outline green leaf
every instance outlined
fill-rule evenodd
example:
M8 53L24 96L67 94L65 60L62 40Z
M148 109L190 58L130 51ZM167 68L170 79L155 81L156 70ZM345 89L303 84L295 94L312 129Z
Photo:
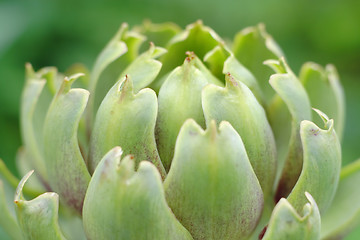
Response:
M16 165L19 175L22 176L26 175L29 171L33 170L30 159L29 160L26 154L25 149L24 147L20 147L17 152L16 157ZM26 194L30 193L27 190L29 189L27 188L34 189L38 192L34 192L31 196L31 197L35 197L39 195L39 193L44 192L50 189L50 188L47 183L41 181L42 179L36 174L34 174L32 178L27 181L27 187L23 190ZM18 187L17 186L20 180L19 181L16 177L16 185L14 185L14 187Z
M128 25L124 22L116 34L102 51L96 60L95 64L91 73L89 86L89 90L91 93L87 110L87 116L88 131L90 132L94 115L96 113L97 109L111 87L117 82L117 78L127 65L137 58L140 45L145 41L145 37L134 31L128 31Z
M17 177L13 175L13 174L6 166L3 160L0 157L0 180L3 180L5 184L5 190L6 194L11 194L12 196L14 191L18 185L20 181ZM36 196L40 194L42 190L42 188L32 188L27 186L27 187L24 188L23 191L26 195L32 196Z
M89 92L83 89L70 89L73 81L81 75L77 74L65 79L57 94L54 98L50 106L45 120L44 129L44 143L45 161L49 177L49 182L52 189L60 194L60 200L70 207L81 213L83 200L90 177L89 173L86 166L79 148L77 134L79 122L85 108L89 96Z
M160 172L163 178L167 175L161 162L157 151L154 133L157 115L157 100L155 92L150 89L144 89L134 95L132 79L128 77L123 81L119 81L109 92L103 101L97 113L95 122L91 138L90 156L89 165L90 170L92 173L104 155L111 149L116 146L121 146L125 154L133 154L137 160L136 165L143 160L147 160L154 163Z
M136 32L137 31L146 36L148 41L156 43L158 46L165 47L170 40L171 39L177 34L181 31L181 28L175 24L170 22L162 23L159 24L153 23L149 20L145 20L142 25L133 28Z
M195 53L201 60L205 55L206 53L212 49L217 45L223 41L212 29L208 27L203 25L204 24L200 21L195 22L195 23L188 25L184 31L179 33L171 39L168 46L167 45L168 53L161 59L164 64L165 73L178 66L181 65L182 60L184 55L187 51L191 51Z
M195 239L246 239L256 227L263 208L263 194L259 183L248 159L242 140L234 128L227 122L221 122L218 130L214 120L205 132L194 120L190 119L183 124L176 143L175 153L172 165L164 184L167 202L177 218L190 232Z
M247 69L238 61L230 50L224 45L218 45L204 56L204 61L208 64L211 71L218 79L223 79L226 74L230 72L235 78L242 82L248 87L249 87L254 94L257 98L260 103L264 102L261 90L255 78L251 72ZM218 85L221 86L224 84Z
M177 136L182 125L186 119L191 118L195 119L202 127L206 126L201 103L201 89L209 82L201 71L195 67L195 63L193 58L188 57L186 59L181 67L177 67L169 76L161 88L158 97L158 103L159 107L156 128L156 138L159 154L166 170L169 170L174 151L175 144Z
M5 231L11 238L15 240L22 239L22 236L18 224L13 215L10 211L7 202L7 200L3 182L0 178L0 210L1 214L0 221L0 227L5 230Z
M89 239L125 239L130 240L147 239L151 240L156 239L193 239L185 228L178 222L166 203L160 175L154 166L150 163L145 161L140 163L137 173L134 169L134 164L133 156L128 156L120 161L122 151L120 147L115 147L105 155L96 169L90 182L84 203L83 215L83 219L85 231Z
M82 216L80 216L76 214L69 209L63 208L65 207L60 207L60 213L58 221L59 221L59 225L61 229L63 234L67 240L87 240L84 229L83 225Z
M43 156L43 127L46 114L52 98L58 88L57 75L57 69L49 67L41 69L37 72L35 72L30 64L26 64L26 80L24 89L22 93L21 102L20 119L22 138L25 150L24 150L28 163L32 169L35 169L39 178L44 182L46 182L48 177Z
M206 53L203 59L203 60L208 66L208 67L215 76L220 79L223 79L223 75L224 63L228 57L232 54L225 45L218 45L213 48L213 49Z
M252 92L260 103L263 104L263 95L258 83L253 74L246 68L232 55L230 55L226 60L224 63L223 72L224 74L229 73L231 73L234 77L236 79L240 81L246 85Z
M345 98L342 86L341 86L339 78L335 68L333 65L327 65L325 69L319 65L314 63L308 62L303 65L301 69L299 78L303 84L309 96L312 107L320 109L327 114L329 118L334 119L335 125L335 130L340 139L342 138L344 126L345 116ZM320 122L314 122L317 124Z
M259 84L264 95L265 101L267 104L274 94L274 92L271 88L268 83L269 78L272 73L270 69L263 65L263 61L270 59L277 59L284 56L284 55L279 47L270 35L266 32L265 27L262 23L258 25L253 27L246 28L241 31L235 36L232 48L233 52L235 56L246 68L252 72L258 81Z
M34 171L30 171L28 174L23 177L18 186L14 199L18 222L23 234L26 239L43 240L53 239L56 240L64 240L65 239L60 229L58 222L58 210L59 200L57 194L48 192L41 195L34 199L29 201L25 200L22 196L22 189L24 185L27 180L31 175Z
M285 198L280 199L274 209L268 226L262 240L319 240L320 238L320 221L321 223L319 210L315 201L309 193L305 192L305 194L307 201L303 207L303 209L297 211ZM304 215L298 215L301 211Z
M341 239L348 233L353 229L359 225L360 221L360 190L359 186L360 178L360 158L358 160L350 164L343 168L340 175L340 179L338 187L333 201L330 207L327 211L322 217L322 231L321 233L322 239L330 240Z
M248 87L250 88L260 102L262 103L263 99L261 90L253 74L240 63L226 45L219 43L219 45L215 47L207 53L204 57L204 61L209 67L212 73L219 79L223 79L226 74L230 72L235 78L242 82ZM222 87L222 85L216 84Z
M90 82L90 86L89 87L91 92L92 92L96 89L99 78L101 74L108 65L124 54L128 51L126 44L123 40L123 36L125 32L126 32L128 28L128 24L122 24L120 28L116 34L110 41L102 51L97 58L91 74Z
M79 78L75 83L74 81L73 87L80 88L88 88L90 80L90 71L84 64L80 63L74 63L76 64L72 64L69 68L68 67L64 73L65 76L70 76L79 73L83 73L84 75L80 77Z
M149 50L143 53L127 66L125 70L121 74L119 79L123 79L126 75L130 75L132 79L134 87L134 92L137 93L141 89L149 85L156 77L160 71L162 64L158 61L154 59L164 54L167 50L163 48L157 47L151 42Z
M226 76L226 87L224 88L210 84L205 87L202 92L202 104L206 121L208 127L213 119L218 123L224 120L228 121L240 135L242 139L251 164L265 194L265 198L272 193L276 170L276 147L274 137L265 112L262 106L259 104L254 95L248 87L228 73Z
M296 184L288 197L289 202L293 205L296 210L300 211L306 200L303 194L306 191L312 195L316 201L321 214L324 214L329 207L335 195L339 179L341 167L341 148L339 140L334 130L334 126L333 119L329 120L327 116L318 110L316 110L320 117L323 118L325 125L325 130L321 129L312 122L305 120L301 122L300 132L303 149L304 160L301 174Z
M208 82L219 86L223 86L224 85L222 81L221 81L213 75L211 71L207 68L201 60L196 56L194 52L188 51L186 52L187 58L188 60L192 62L195 67L201 71L201 72L207 80Z
M151 87L157 92L163 84L164 79L161 77L173 70L175 68L181 65L185 54L188 52L192 52L198 56L201 59L211 50L216 46L220 44L223 44L223 40L210 28L203 25L202 21L198 21L194 23L187 26L185 30L179 33L172 38L168 44L167 47L168 52L160 59L163 64L162 72L161 70L160 74L160 78L153 83Z
M278 141L277 137L278 131L286 131L286 126L279 125L281 121L277 122L278 119L283 116L283 108L276 106L280 112L274 111L271 105L269 109L270 114L269 119L274 131L275 138L278 146L279 159L279 163L278 165L281 176L278 186L275 198L278 200L282 197L287 197L297 180L302 170L303 151L300 136L300 122L303 120L311 120L311 109L309 99L305 90L297 78L288 66L283 58L278 61L266 62L279 73L273 74L270 79L270 84L278 94L275 98L274 104L279 104L281 105L285 103L291 116L291 132L290 139L281 139L283 142ZM284 145L288 147L286 149L280 148ZM281 100L277 100L277 98L281 98Z

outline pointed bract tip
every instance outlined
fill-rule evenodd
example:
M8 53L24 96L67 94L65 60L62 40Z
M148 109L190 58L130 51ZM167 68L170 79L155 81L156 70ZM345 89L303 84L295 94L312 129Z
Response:
M112 149L115 159L116 158L121 157L121 156L123 153L123 151L121 147L119 146L117 146Z
M189 62L190 62L195 59L196 56L194 52L192 51L186 51L185 53L187 56L185 59L184 63Z
M123 80L119 82L118 93L122 94L120 95L127 94L133 94L133 83L130 75L128 74L126 74Z
M306 197L312 205L315 204L316 204L314 199L310 193L308 192L306 192L304 193Z
M75 81L76 80L80 77L85 76L85 74L83 73L77 73L70 76L69 77L65 76L60 88L58 92L58 95L62 93L66 93L70 90L72 85Z
M72 75L68 77L66 77L65 76L64 81L67 81L72 83L77 79L83 76L85 76L85 74L83 73L77 73Z
M34 170L32 170L28 172L20 181L16 189L14 199L14 203L17 204L18 204L19 201L22 200L22 190L25 184L32 174L33 174Z
M120 26L120 28L128 28L129 26L130 25L126 22L123 22Z
M325 130L326 129L330 130L332 129L334 124L333 123L333 119L330 119L325 113L318 109L314 108L312 108L320 117L324 123Z
M257 27L262 31L266 31L266 27L265 23L261 22L257 24Z
M233 76L230 72L227 72L225 75L226 88L227 87L235 87L239 86L239 83Z
M197 25L203 25L203 20L202 19L198 19L196 22Z
M26 64L25 62L25 74L27 79L35 78L35 72L31 63L27 62Z

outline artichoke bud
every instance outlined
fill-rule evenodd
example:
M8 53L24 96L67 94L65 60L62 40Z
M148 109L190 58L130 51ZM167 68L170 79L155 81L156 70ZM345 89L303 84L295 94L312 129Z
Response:
M180 129L185 120L191 117L203 127L205 127L205 122L201 102L201 92L204 86L208 83L208 79L204 75L199 69L195 67L196 59L189 55L185 60L182 66L178 67L172 71L162 86L158 96L158 107L159 107L156 126L156 138L159 154L166 170L169 170L174 151L175 143Z
M125 154L133 154L137 160L136 165L141 160L147 160L154 163L160 172L163 178L165 178L166 173L158 155L154 134L157 114L157 98L155 92L149 88L143 89L135 95L133 87L133 82L131 76L126 76L123 81L118 81L110 90L104 99L98 110L91 137L89 159L89 168L92 173L103 156L111 149L116 146L121 146Z
M360 220L360 204L348 204L358 201L360 193L355 186L360 175L360 161L348 167L340 174L341 164L340 142L344 121L344 95L335 69L331 64L323 68L313 63L304 64L298 78L286 62L282 52L262 24L245 29L237 34L231 47L210 28L197 21L182 30L172 23L156 24L149 22L130 30L127 24L122 24L119 30L98 56L90 73L84 66L76 65L67 72L66 77L51 66L35 72L30 64L26 64L26 81L21 100L21 129L24 147L18 150L17 161L19 173L27 175L20 181L0 162L0 225L7 234L15 239L146 239L201 239L205 240L262 239L320 239L320 235L326 239L343 236ZM13 214L6 204L6 196L12 195L17 185ZM36 176L24 185L32 173L29 169L35 169ZM323 219L320 234L320 213ZM58 214L59 201L62 209Z
M89 239L127 239L131 240L144 239L193 239L188 231L178 222L166 203L161 178L156 168L150 163L146 161L140 163L137 172L134 168L134 156L128 155L120 161L122 151L120 147L115 147L109 151L99 163L92 177L84 202L83 217L84 227L86 234Z
M302 209L297 210L284 198L280 199L280 200L275 207L272 214L268 225L265 230L263 237L260 236L259 239L266 240L289 240L287 239L296 240L313 240L320 239L320 229L321 225L320 214L318 207L313 197L307 192L304 193L304 199L306 195L306 201ZM301 215L298 213L304 213Z
M34 171L30 171L20 182L17 188L14 200L15 208L17 215L18 222L23 234L24 239L30 239L45 240L49 239L60 240L65 240L58 223L58 216L59 198L58 194L51 192L46 192L32 200L28 201L23 198L22 194L22 190L26 182L33 172Z
M306 200L303 194L306 190L313 196L317 203L321 214L324 214L329 207L335 195L338 185L341 167L341 150L340 143L334 128L334 122L323 113L320 110L314 109L324 121L325 129L321 129L312 122L305 120L301 122L300 132L303 149L303 165L301 174L296 184L288 197L289 202L293 205L295 209L299 210Z
M62 201L71 208L81 213L83 200L86 191L90 176L80 150L78 143L77 133L80 120L85 108L89 95L89 91L82 89L71 89L71 84L81 75L77 74L65 79L62 84L52 102L48 110L44 124L44 140L43 144L44 148L45 164L50 177L49 181L51 188L59 194Z
M185 122L180 131L176 144L174 158L168 175L164 182L166 197L168 203L175 215L195 239L246 239L252 232L258 223L264 203L261 187L248 159L245 148L239 135L229 122L221 122L218 129L214 120L210 123L205 132L192 118Z
M259 103L249 88L244 84L236 79L229 73L226 76L226 84L225 88L210 84L205 87L202 92L202 104L207 125L209 125L213 119L218 123L225 120L231 124L241 137L251 164L266 196L272 193L276 170L276 147L274 137L263 107Z

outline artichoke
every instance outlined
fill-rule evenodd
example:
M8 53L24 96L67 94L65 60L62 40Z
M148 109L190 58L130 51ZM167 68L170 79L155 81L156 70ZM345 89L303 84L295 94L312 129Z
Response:
M344 121L344 95L335 67L329 64L324 68L314 63L304 63L298 76L291 70L280 48L261 24L240 31L232 42L224 40L199 20L183 29L171 23L155 24L148 22L131 29L124 23L99 55L91 71L79 64L73 66L64 74L58 73L56 68L48 67L35 71L30 64L26 64L26 81L22 96L21 123L23 146L17 154L18 171L24 176L20 181L1 164L0 194L1 226L13 239L215 239L277 239L341 239L360 221L360 192L355 183L360 180L360 162L357 161L341 170L341 143Z

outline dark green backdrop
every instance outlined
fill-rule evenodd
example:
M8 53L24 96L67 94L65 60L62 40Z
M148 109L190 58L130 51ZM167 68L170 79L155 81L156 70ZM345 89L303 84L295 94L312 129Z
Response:
M6 161L11 170L15 172L13 161L17 150L20 145L19 122L18 116L20 95L23 83L25 62L31 62L35 69L50 65L57 66L62 72L73 63L82 62L91 67L97 54L118 28L122 22L127 22L132 26L140 23L147 18L154 22L173 21L183 27L198 19L202 19L205 24L210 26L225 38L232 38L236 32L245 27L262 22L266 24L267 30L282 47L292 68L297 72L304 61L314 61L321 64L334 63L338 69L345 89L347 105L347 117L345 133L343 141L343 163L346 164L360 157L360 129L359 125L360 109L360 1L352 0L291 1L285 0L262 1L258 0L238 1L233 0L207 1L184 0L180 1L160 0L134 0L116 1L110 0L94 1L44 0L21 1L13 0L0 0L0 157ZM348 239L357 239L355 231Z

